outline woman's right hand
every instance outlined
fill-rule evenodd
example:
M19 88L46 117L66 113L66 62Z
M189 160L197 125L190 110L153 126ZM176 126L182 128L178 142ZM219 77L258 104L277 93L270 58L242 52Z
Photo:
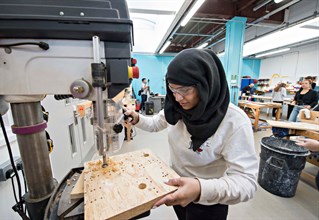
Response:
M132 110L127 110L124 114L128 116L132 116L134 118L132 119L127 120L127 122L128 122L134 125L138 123L139 119L139 114L136 112Z

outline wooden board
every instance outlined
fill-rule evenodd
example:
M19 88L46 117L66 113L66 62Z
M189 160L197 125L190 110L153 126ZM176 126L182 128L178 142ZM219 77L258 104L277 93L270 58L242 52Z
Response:
M319 127L318 125L302 122L287 122L281 121L267 120L267 123L271 126L276 127L280 127L284 128L300 130L304 130L319 131Z
M108 166L103 169L101 160L86 162L84 172L84 201L85 219L93 220L106 219L128 219L136 216L149 210L153 207L154 203L165 195L176 190L177 188L163 183L168 179L180 177L175 172L149 150L144 150L136 151L114 156L108 159Z
M255 102L251 101L239 100L238 103L239 106L242 107L259 108L281 108L282 106L283 105L279 103L267 102Z
M79 177L74 187L71 192L70 197L72 199L76 199L83 198L84 194L84 176L83 172L82 172Z

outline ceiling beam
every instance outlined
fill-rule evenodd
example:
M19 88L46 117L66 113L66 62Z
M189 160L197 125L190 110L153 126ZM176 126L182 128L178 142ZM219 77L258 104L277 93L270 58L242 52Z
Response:
M255 0L250 0L250 1L246 3L236 11L239 13L244 10L250 6L257 1Z

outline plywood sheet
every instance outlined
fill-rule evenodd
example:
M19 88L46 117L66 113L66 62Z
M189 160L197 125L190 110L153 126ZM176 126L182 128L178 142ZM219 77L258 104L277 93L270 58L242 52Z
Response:
M140 214L151 209L155 202L165 195L176 190L176 187L166 185L164 181L171 178L179 178L177 174L149 150L144 150L136 151L114 156L108 160L108 167L102 168L102 164L101 160L87 162L85 165L84 176L84 193L85 219L95 220L104 219L128 219Z
M74 187L71 192L70 197L72 199L76 199L83 198L84 194L84 179L83 175L84 176L83 172L82 172L79 177Z

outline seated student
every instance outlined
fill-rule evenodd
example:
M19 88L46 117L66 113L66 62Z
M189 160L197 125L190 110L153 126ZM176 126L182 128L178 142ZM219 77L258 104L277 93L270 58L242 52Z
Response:
M296 94L294 98L294 101L290 104L293 105L294 105L294 107L289 117L288 121L295 122L297 121L297 117L299 113L302 108L310 109L314 107L318 104L318 93L311 89L311 82L310 80L304 79L302 83L302 87Z
M154 204L155 207L165 204L173 207L179 219L188 220L207 219L226 220L228 212L228 205L246 201L252 198L257 188L256 180L258 171L258 163L254 146L254 139L250 120L242 110L229 102L230 98L225 72L219 59L210 49L185 49L172 60L168 67L166 78L167 92L164 109L158 114L152 117L147 117L130 110L125 113L134 117L132 124L136 124L137 127L150 132L157 132L167 128L171 165L171 167L182 177L168 180L167 184L176 186L179 188L174 192L165 196Z
M308 76L304 78L310 80L311 84L311 88L314 89L315 89L316 85L315 78L316 77Z

